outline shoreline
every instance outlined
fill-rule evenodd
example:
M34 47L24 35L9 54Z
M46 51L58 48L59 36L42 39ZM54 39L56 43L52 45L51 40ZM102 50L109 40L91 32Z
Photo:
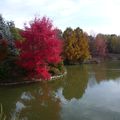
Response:
M48 82L56 80L60 78L62 78L67 74L67 70L65 69L64 73L59 75L51 76L52 77L48 80L38 79L34 79L34 78L31 80L26 80L13 82L0 82L0 86L7 86L18 85L27 84L40 82L47 81Z

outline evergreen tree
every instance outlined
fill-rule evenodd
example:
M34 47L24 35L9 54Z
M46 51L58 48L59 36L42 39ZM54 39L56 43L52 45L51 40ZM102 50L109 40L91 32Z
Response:
M2 35L3 39L5 39L9 41L10 44L12 40L12 35L10 31L10 29L7 23L3 18L1 14L0 17L0 32Z
M6 41L8 44L8 46L10 53L15 53L14 42L13 36L12 36L9 25L8 26L8 22L6 22L3 18L1 14L0 16L0 32L2 39L6 40Z
M15 27L14 21L9 21L11 22L7 22L8 25L10 29L11 35L12 33L12 38L15 40L22 40L23 39L21 35L20 34L20 33L22 30L18 28Z

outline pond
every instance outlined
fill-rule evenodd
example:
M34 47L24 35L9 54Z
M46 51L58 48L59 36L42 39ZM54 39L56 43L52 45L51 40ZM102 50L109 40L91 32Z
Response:
M38 83L25 85L13 86L6 87L0 86L0 102L3 106L5 114L8 116L8 120L11 120L11 118L15 118L19 115L20 120L120 120L120 62L107 62L105 63L98 64L84 65L66 66L68 74L67 74L65 78L59 80L53 81L46 83Z

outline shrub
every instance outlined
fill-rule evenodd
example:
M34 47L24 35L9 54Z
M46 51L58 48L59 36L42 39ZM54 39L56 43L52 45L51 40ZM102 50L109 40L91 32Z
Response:
M12 57L14 56L7 56L0 64L0 82L10 82L22 80L20 79L23 78L26 76L26 71L22 68L16 64L17 58L16 56Z
M64 67L63 62L58 63L60 64L50 64L49 67L49 71L51 74L52 75L59 75L63 73L64 73Z
M0 63L3 59L4 60L8 53L8 44L6 40L1 39L0 42Z

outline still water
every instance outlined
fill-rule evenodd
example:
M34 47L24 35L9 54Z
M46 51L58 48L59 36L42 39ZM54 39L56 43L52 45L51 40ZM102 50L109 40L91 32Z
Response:
M8 120L11 120L11 118L15 118L19 115L20 120L120 120L120 62L107 62L105 63L98 64L92 65L84 65L70 66L66 66L68 74L67 74L65 78L58 80L50 82L44 83L39 83L26 85L12 86L6 87L0 86L0 103L3 105L5 114L8 116Z

